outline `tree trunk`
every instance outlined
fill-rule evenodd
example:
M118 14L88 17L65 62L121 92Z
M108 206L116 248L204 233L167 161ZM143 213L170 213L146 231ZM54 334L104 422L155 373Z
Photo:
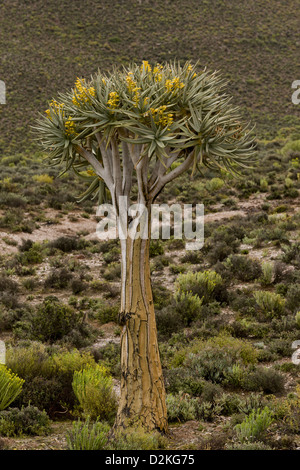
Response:
M165 390L157 340L157 333L152 293L150 277L149 248L149 238L132 240L129 236L126 240L121 240L122 262L122 285L120 322L124 325L121 337L121 394L118 412L115 424L116 428L142 425L141 426L148 431L156 429L167 432L167 414L165 398Z

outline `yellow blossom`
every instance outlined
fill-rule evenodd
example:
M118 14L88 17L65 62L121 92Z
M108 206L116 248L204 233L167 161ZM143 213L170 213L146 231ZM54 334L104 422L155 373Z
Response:
M136 83L133 79L133 73L131 72L127 75L126 80L127 84L127 88L129 92L133 92L136 87Z
M150 65L148 61L143 61L141 67L141 72L145 71L146 72L151 72L151 70L152 70Z
M58 103L54 98L49 104L49 109L48 109L44 112L46 113L48 118L51 119L51 115L50 108L51 108L57 112L62 111L63 107L64 107L64 103Z
M71 116L70 115L65 123L65 131L67 136L74 136L78 135L75 130L75 124Z
M157 124L161 124L163 127L170 126L173 122L173 113L165 113L167 106L163 105L157 108L150 108L150 111L152 115L154 120Z
M119 96L117 92L113 92L109 93L109 99L107 103L110 108L113 109L117 108L119 104Z
M95 97L96 95L95 88L93 87L89 87L85 86L85 80L83 79L77 78L76 82L75 83L75 87L74 94L71 102L77 106L79 106L82 104L91 102L91 96Z
M161 71L163 67L162 65L158 64L157 63L157 67L156 65L153 69L154 80L157 82L160 82L162 79L162 75Z
M176 77L171 80L170 79L166 80L165 86L167 89L167 91L172 92L176 90L177 89L182 89L185 85L182 81L181 83L179 77Z

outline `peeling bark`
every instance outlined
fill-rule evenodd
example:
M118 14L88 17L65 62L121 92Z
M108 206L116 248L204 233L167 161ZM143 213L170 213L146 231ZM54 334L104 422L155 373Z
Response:
M146 430L151 431L155 429L165 432L167 431L167 414L165 398L165 389L158 347L156 325L150 278L149 249L149 240L138 239L134 240L130 238L121 242L122 254L122 289L120 321L123 325L121 340L121 396L115 426L124 428L134 425L142 425Z

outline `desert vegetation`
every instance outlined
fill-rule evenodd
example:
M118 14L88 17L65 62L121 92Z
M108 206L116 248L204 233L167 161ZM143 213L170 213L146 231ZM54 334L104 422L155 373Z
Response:
M293 343L300 340L300 223L299 210L300 168L300 125L291 107L282 108L280 104L289 100L272 81L273 99L263 77L268 77L275 61L287 64L293 51L294 35L291 3L265 10L272 2L256 2L260 10L259 33L253 38L251 17L232 41L224 42L226 32L236 24L239 13L245 6L243 1L235 10L226 10L223 28L218 28L209 21L193 35L200 40L215 30L215 48L211 56L203 54L200 62L216 68L225 68L224 46L233 52L236 60L226 68L233 87L238 88L235 98L247 117L257 118L256 161L237 178L227 171L202 168L202 174L191 177L191 170L169 183L158 197L157 202L201 203L205 204L205 243L201 250L187 253L183 240L153 240L149 246L151 279L169 427L169 434L150 433L139 427L111 434L119 400L121 375L119 310L121 301L121 250L117 240L99 241L96 236L96 200L86 199L78 204L78 195L87 190L88 185L69 172L58 178L63 168L45 166L44 155L27 136L28 128L21 117L20 104L27 102L32 91L25 89L14 103L11 118L7 120L8 107L0 106L1 119L0 188L0 338L6 345L6 363L0 366L0 449L104 449L293 450L300 447L300 365L292 361ZM66 36L73 39L72 49L84 39L101 43L104 54L95 66L95 56L80 49L76 58L67 48L50 74L57 72L61 63L68 62L68 72L48 86L27 105L32 124L37 110L47 109L47 100L65 86L72 86L77 76L87 75L100 66L107 71L115 63L127 65L131 59L168 60L174 58L159 46L152 52L141 46L151 27L160 43L154 20L164 6L156 1L156 11L148 2L136 3L140 13L138 45L130 42L131 7L127 23L116 22L115 10L106 17L96 39L94 22L64 26L66 16L55 26L55 12L50 9L49 31L54 53ZM241 49L249 45L249 60L258 56L259 75L248 76ZM186 58L186 45L167 34L167 43L177 48L177 57L182 61L198 58L195 50ZM37 40L37 4L29 5L28 29L31 42ZM266 40L266 17L279 28ZM289 35L282 39L283 17L290 18ZM21 52L12 40L10 47L16 61ZM166 12L163 20L166 31L174 21ZM20 24L25 20L23 5L15 18ZM45 78L37 75L31 86L39 87ZM42 41L40 52L44 57L50 46ZM17 119L22 121L21 130L11 133ZM7 16L16 5L0 7ZM224 2L215 1L214 8L224 11ZM145 14L151 18L149 29L144 28ZM186 31L186 26L178 20L178 32ZM179 19L179 2L175 2L175 16ZM8 30L6 26L0 32L1 42ZM211 6L203 2L208 19ZM125 54L124 37L131 44ZM279 67L284 81L287 67ZM18 83L16 74L8 89ZM196 2L190 2L197 16ZM93 2L87 2L86 15ZM109 8L104 1L101 8Z

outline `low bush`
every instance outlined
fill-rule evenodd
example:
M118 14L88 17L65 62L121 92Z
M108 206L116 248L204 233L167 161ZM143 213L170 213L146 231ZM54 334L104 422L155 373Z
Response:
M176 292L174 297L175 303L175 310L179 315L181 319L184 326L188 326L201 314L201 310L203 299L204 298L200 299L198 295L194 295L190 292Z
M166 448L167 440L160 433L156 431L151 433L147 433L144 429L139 427L137 428L129 428L125 431L121 431L117 432L113 440L109 442L107 448L110 450L149 450L155 450L162 449Z
M280 294L276 294L272 292L266 291L257 291L253 294L257 305L261 313L268 318L272 318L277 316L281 316L284 312L285 306L285 300Z
M110 428L108 424L97 421L94 423L91 422L89 416L83 423L80 419L72 424L72 429L68 433L66 437L68 450L104 450L108 441L108 435Z
M74 372L89 367L97 366L92 354L85 352L80 352L75 349L71 351L61 350L57 350L57 348L53 351L42 344L34 342L27 345L7 349L7 366L25 380L22 392L17 399L18 406L31 404L45 410L51 417L57 416L58 412L69 410L74 407L76 399L72 386Z
M244 382L244 388L248 390L255 391L262 391L268 394L273 394L282 393L284 390L284 376L279 372L271 368L259 367L252 372L248 374Z
M266 432L272 423L273 421L273 413L267 406L263 409L253 410L245 419L242 423L235 426L235 430L238 438L241 442L252 442L260 439L265 436Z
M292 313L296 313L300 308L300 283L295 283L297 284L291 284L288 289L286 297L286 307L288 311Z
M199 299L203 299L203 304L207 304L214 300L218 300L222 301L225 297L226 289L222 277L214 271L206 271L202 272L188 272L185 274L179 274L176 281L175 286L175 290L180 293L191 293L194 295L198 295Z
M75 394L85 415L111 422L114 418L116 411L116 398L113 389L112 377L108 373L107 369L103 366L97 365L96 367L88 368L79 371L75 371L72 386Z
M51 297L50 298L46 298L35 314L32 319L32 337L35 339L47 342L48 341L52 343L62 338L71 332L73 329L78 328L82 321L82 317L70 307Z
M67 287L73 277L72 273L70 273L67 268L63 268L59 269L56 269L52 270L52 271L45 280L44 284L46 288L59 289L63 289Z
M50 419L45 411L41 411L37 408L29 405L20 409L16 408L10 408L7 410L0 412L0 435L8 437L13 437L27 435L44 435L49 433L50 429Z
M259 278L262 274L262 270L261 266L259 262L248 257L243 255L232 255L227 258L225 262L224 262L226 269L230 270L235 278L243 282L247 282L252 281Z
M196 419L197 414L197 410L198 400L189 396L188 394L183 394L183 392L180 392L176 395L168 394L166 399L168 418L170 422L178 421L183 422L190 420Z
M51 248L57 249L65 253L69 253L76 250L80 249L80 243L78 239L73 237L64 237L62 236L55 240L50 243L49 246Z

